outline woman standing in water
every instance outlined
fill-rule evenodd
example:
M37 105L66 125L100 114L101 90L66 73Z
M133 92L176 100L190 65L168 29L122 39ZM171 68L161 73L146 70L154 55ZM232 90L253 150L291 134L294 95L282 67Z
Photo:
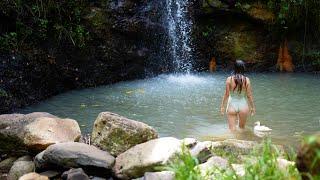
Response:
M226 111L228 122L229 128L232 132L236 130L237 119L239 122L239 128L244 130L246 121L249 114L254 115L255 113L255 109L251 87L250 79L244 75L245 67L245 63L241 60L236 60L234 67L234 75L227 78L226 83L226 87L224 95L222 100L221 107L221 113L223 116ZM225 111L225 107L226 105L226 109Z

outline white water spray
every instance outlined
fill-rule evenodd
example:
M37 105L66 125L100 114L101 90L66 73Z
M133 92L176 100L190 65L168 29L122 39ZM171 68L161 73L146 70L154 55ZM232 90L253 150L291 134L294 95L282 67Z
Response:
M192 54L193 48L192 50L191 34L193 22L188 12L188 7L190 7L191 2L188 0L166 0L167 10L168 29L169 33L169 37L171 41L171 54L173 59L174 67L176 72L185 72L189 73L192 69L192 62L193 58Z

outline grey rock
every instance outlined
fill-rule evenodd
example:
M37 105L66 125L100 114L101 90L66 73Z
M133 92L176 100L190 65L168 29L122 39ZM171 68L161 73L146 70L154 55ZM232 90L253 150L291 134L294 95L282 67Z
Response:
M202 163L208 160L213 155L211 151L212 143L211 141L206 141L204 142L200 142L198 143L191 149L190 150L191 155L197 158L200 162L201 163Z
M103 151L93 146L88 145L83 143L71 142L65 143L60 143L49 146L44 152L42 159L43 159L45 163L55 165L59 167L68 168L75 167L79 167L83 168L87 172L96 173L104 175L110 174L115 161L115 158L105 151Z
M10 157L6 159L4 159L4 160L0 162L0 173L5 173L9 172L10 169L13 165L17 158L15 157Z
M35 168L34 162L32 161L25 160L23 159L18 160L20 161L15 161L9 172L8 177L9 180L17 180L22 176L29 173L34 172ZM24 156L23 158L25 158Z
M245 168L243 164L231 164L231 165L237 176L242 177L245 175Z
M47 171L39 173L40 175L48 177L50 179L57 177L61 174L60 172L56 171L48 170L50 171Z
M182 141L175 138L169 137L155 139L135 146L131 148L117 157L115 165L113 169L115 174L118 178L125 179L135 178L142 177L145 172L149 172L156 171L156 167L163 165L168 165L169 161L176 157L180 152L181 154Z
M215 142L212 142L211 150L212 149L220 149L230 153L239 154L243 154L243 155L247 154L251 154L250 153L255 145L257 145L257 143L253 141L249 141L233 139L227 139L227 140Z
M90 180L108 180L105 178L100 177L92 176L94 177L90 177ZM107 179L110 180L112 179Z
M19 114L12 114L0 115L0 151L6 152L25 151L39 152L47 148L49 145L60 142L76 141L79 140L81 134L79 125L75 120L69 119L61 119L48 113L40 112L34 112L36 113L25 114L27 115Z
M28 124L34 121L36 118L41 117L56 117L48 113L42 112L33 112L35 113L25 114L27 115L21 114L6 114L0 115L0 151L7 152L18 151L22 151L27 149L23 141L24 135L24 127Z
M93 145L100 147L100 148L109 152L113 155L116 156L134 146L138 144L143 143L149 140L157 138L158 136L157 132L151 127L144 123L132 120L118 115L110 112L101 112L98 116L94 123L92 135L92 141Z
M182 141L185 146L189 148L193 148L198 142L198 140L194 138L184 138Z
M37 171L47 169L49 168L49 166L45 160L43 159L43 155L45 151L43 151L41 152L35 156L34 160L35 164L35 167Z
M214 168L222 169L226 169L228 166L228 161L225 159L221 157L217 156L212 156L214 157L209 158L207 162L204 163L197 166L200 170L202 175L203 174L206 174L206 172Z
M33 160L31 156L27 155L20 157L14 162L25 161L32 161Z
M26 174L19 178L19 180L49 180L49 178L45 176L43 176L39 174L33 172L31 173Z
M70 119L64 119L48 117L40 117L35 119L35 120L24 127L24 144L30 149L39 152L45 149L52 144L64 142L72 142L80 140L81 133L80 128L76 120Z
M89 180L89 178L87 174L82 170L84 169L78 168L76 169L71 169L63 173L62 176L61 176L63 180Z
M175 175L174 172L168 171L163 171L161 172L146 172L144 175L144 180L173 180L175 179Z

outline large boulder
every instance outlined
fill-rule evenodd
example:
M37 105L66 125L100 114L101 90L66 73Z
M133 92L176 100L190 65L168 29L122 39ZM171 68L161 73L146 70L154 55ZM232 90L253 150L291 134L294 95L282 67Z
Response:
M97 173L103 175L110 175L112 168L114 164L115 158L105 151L103 151L93 146L88 145L83 143L71 142L65 143L60 143L49 146L44 152L42 156L42 165L44 160L46 163L55 165L59 167L66 168L83 168L86 172L95 174Z
M27 115L21 114L8 114L0 115L0 152L22 151L27 149L25 144L24 143L24 127L28 124L34 121L36 118L41 117L56 117L48 113L38 112L34 112L36 113L25 114Z
M80 128L78 124L75 120L71 119L63 119L47 117L41 117L36 119L36 120L29 124L24 128L25 132L24 142L28 147L29 149L33 149L39 151L46 149L49 145L57 143L79 141L81 134Z
M35 166L34 163L29 156L25 156L16 160L10 170L8 176L8 180L17 180L22 176L29 173L33 172L35 170Z
M174 158L177 154L181 153L182 141L175 138L169 137L155 139L135 146L131 148L125 152L121 154L116 158L116 162L113 170L115 174L118 178L124 179L137 178L143 176L145 172L152 172L158 170L155 168L163 165L167 165L170 160Z
M113 155L116 156L132 147L137 144L143 143L149 140L157 138L158 136L157 132L151 127L144 123L132 120L126 118L113 113L107 112L101 112L94 123L92 135L92 143L96 146L100 147L100 148L109 152Z
M69 119L61 119L48 113L38 112L27 114L26 115L20 114L10 114L0 115L0 151L6 152L19 151L32 151L39 152L47 147L52 144L59 142L78 141L81 135L80 128L78 124L75 120Z

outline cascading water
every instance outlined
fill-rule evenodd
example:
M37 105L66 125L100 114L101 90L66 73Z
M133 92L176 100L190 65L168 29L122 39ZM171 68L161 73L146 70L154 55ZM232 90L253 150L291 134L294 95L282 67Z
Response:
M188 10L192 2L189 0L166 0L167 11L167 15L168 27L169 37L171 41L171 53L175 72L185 72L189 73L192 69L192 62L193 58L192 54L193 48L192 50L191 34L193 22Z

